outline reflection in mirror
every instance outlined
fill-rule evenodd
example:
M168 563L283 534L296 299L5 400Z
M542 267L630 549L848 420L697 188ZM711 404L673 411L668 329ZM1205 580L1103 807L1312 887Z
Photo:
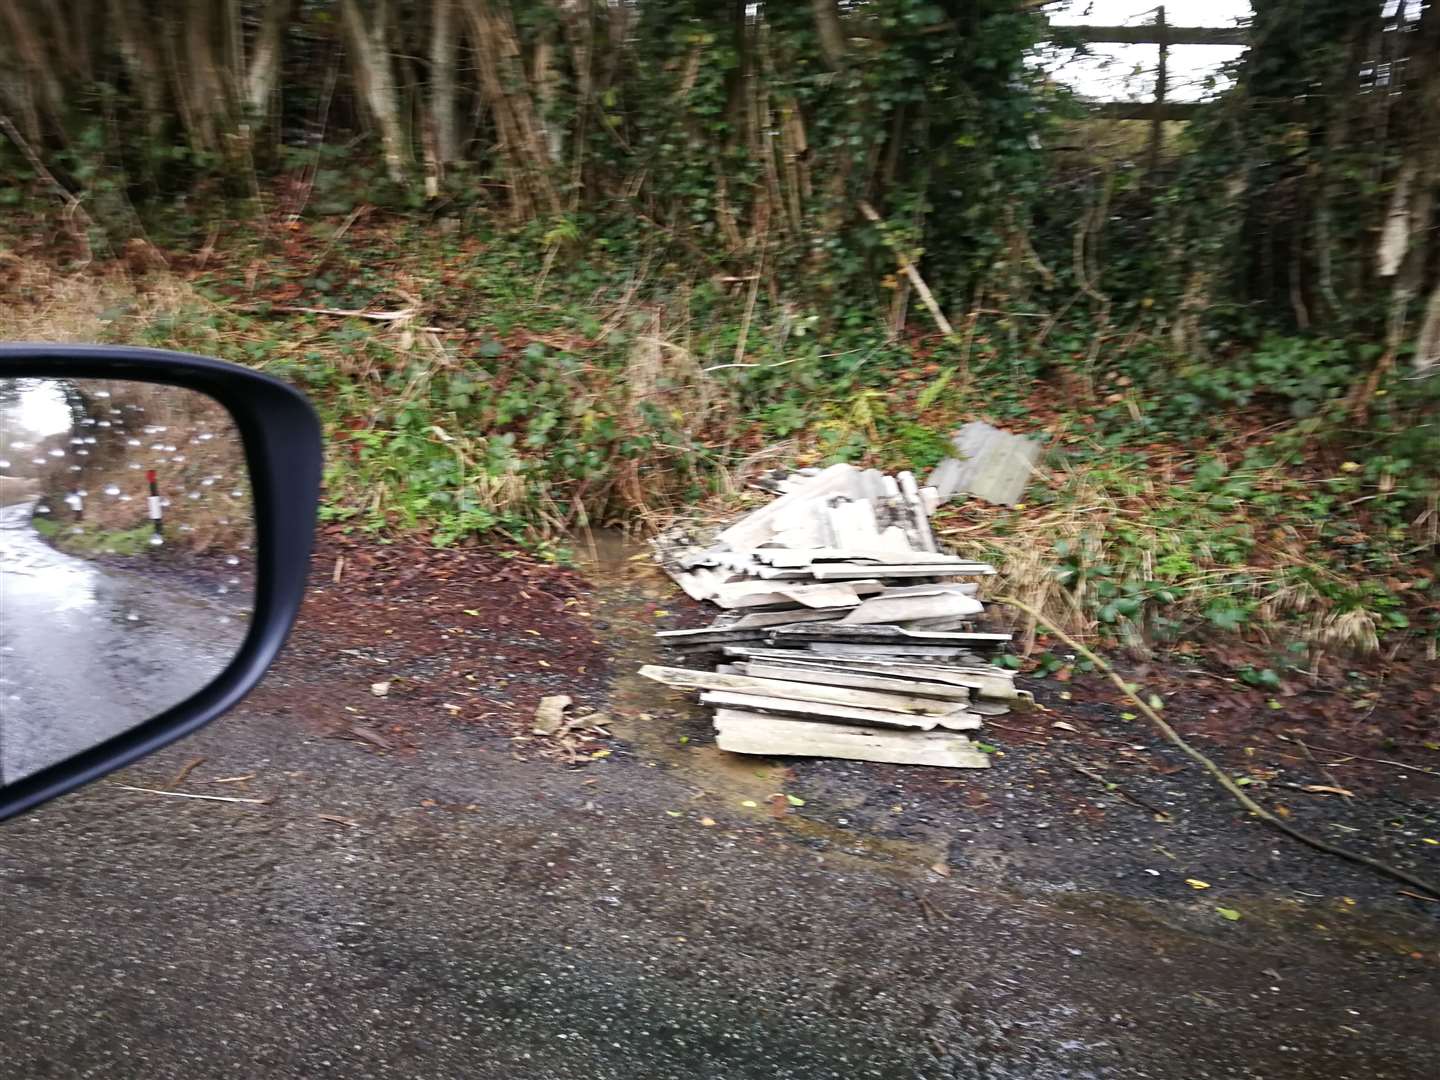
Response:
M78 379L0 379L0 787L101 743L189 698L219 675L238 650L248 624L252 597L253 513L242 441L225 409L202 393L143 382Z

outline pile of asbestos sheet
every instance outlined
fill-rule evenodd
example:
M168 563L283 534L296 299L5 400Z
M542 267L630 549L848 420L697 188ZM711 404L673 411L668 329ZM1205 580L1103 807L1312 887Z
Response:
M759 485L780 497L729 526L705 546L671 534L657 543L659 561L688 595L724 609L709 627L659 632L658 637L688 660L684 666L646 666L640 674L670 686L698 691L702 703L713 708L718 746L739 753L831 757L905 764L982 768L990 761L966 736L989 717L1032 705L1029 695L1015 688L1013 672L989 662L1011 637L977 628L984 609L975 579L995 572L991 566L940 552L929 527L936 494L903 471L895 477L842 464L821 471L763 478Z

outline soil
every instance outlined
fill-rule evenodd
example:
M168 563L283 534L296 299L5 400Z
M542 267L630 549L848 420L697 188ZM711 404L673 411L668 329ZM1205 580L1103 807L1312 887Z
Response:
M524 553L472 547L438 549L417 539L383 543L332 527L321 532L312 561L311 583L296 629L282 657L253 698L272 712L292 711L308 729L364 740L379 750L416 748L416 738L435 725L467 727L500 741L527 732L540 697L562 693L595 701L601 696L607 673L607 655L600 638L605 628L588 609L590 587L579 574L542 563Z
M644 557L644 549L611 539L584 573L550 566L524 554L479 547L438 550L418 542L383 544L331 528L321 536L308 597L292 642L253 700L257 707L292 715L305 730L358 740L365 751L423 768L427 733L465 731L477 746L522 758L551 757L562 767L637 770L663 768L788 839L837 859L878 860L920 878L952 875L998 885L1075 892L1111 904L1168 905L1213 923L1220 908L1258 922L1306 920L1320 936L1370 934L1378 950L1412 955L1413 935L1390 936L1387 927L1440 920L1440 903L1368 870L1314 851L1254 821L1200 769L1129 712L1113 685L1080 674L1065 682L1021 678L1041 708L988 720L981 737L994 751L989 771L955 771L824 760L742 758L715 750L707 716L690 698L634 676L643 662L673 662L653 640L654 629L702 623L711 613L685 599ZM1385 680L1357 679L1351 692L1261 691L1178 657L1126 672L1163 696L1171 723L1242 781L1253 796L1301 829L1440 882L1440 743L1433 671L1393 670ZM608 727L561 749L530 732L536 703L551 694L569 694L577 712L604 711ZM770 797L783 789L804 804L775 806Z

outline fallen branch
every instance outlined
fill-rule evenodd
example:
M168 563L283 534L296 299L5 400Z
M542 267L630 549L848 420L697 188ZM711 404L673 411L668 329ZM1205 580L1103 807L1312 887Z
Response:
M765 251L762 247L756 272L751 279L745 308L737 340L733 363L737 366L744 363L746 345L763 272Z
M81 204L81 199L62 184L48 168L35 150L23 136L7 114L0 113L0 128L26 159L29 164L64 205L67 217L78 221L80 227L71 229L72 235L84 246L87 263L92 257L87 230L95 228L96 223Z
M1203 768L1250 813L1278 831L1312 848L1366 867L1439 898L1440 887L1406 871L1364 854L1345 849L1296 829L1254 800L1213 760L1190 744L1122 679L1108 662L1059 628L1049 624L1039 612L1028 604L1013 597L995 597L994 602L1017 608L1039 623L1044 621L1048 631L1077 653L1085 657L1110 679L1122 693L1161 733L1166 739Z
M359 219L369 213L373 208L367 204L362 204L351 212L327 241L315 262L316 267L323 266L331 252L341 239L355 223Z
M119 784L114 787L124 790L163 796L232 803L269 804L271 799L217 796L211 795L176 792Z
M234 306L236 310L253 311L264 306L266 313L289 313L312 314L340 318L356 318L387 323L401 323L415 316L417 309L409 308L392 311L369 311L357 309L339 309L294 305L248 303ZM423 325L410 328L419 332L440 335L459 336L469 332L462 328L450 328L434 325Z
M351 317L383 322L392 322L413 318L416 309L408 308L392 311L369 311L358 309L339 309L294 305L277 305L271 304L268 310L289 313L298 313L322 315L337 317Z
M949 339L955 339L955 332L953 327L945 316L927 285L906 253L890 242L887 236L887 243L891 246L901 270L910 281L942 333ZM863 216L872 223L883 226L883 219L868 201L863 200L858 203L858 207Z
M772 363L731 363L716 365L704 368L701 372L707 374L715 371L736 368L773 368L795 363L799 356L793 358Z

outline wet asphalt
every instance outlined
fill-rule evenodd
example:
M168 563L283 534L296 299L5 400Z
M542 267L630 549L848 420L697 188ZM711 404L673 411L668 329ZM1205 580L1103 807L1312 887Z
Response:
M515 757L510 742L456 727L431 733L411 755L304 733L297 720L246 708L128 772L122 781L169 790L186 762L203 755L181 790L271 800L263 804L210 802L141 794L105 782L0 828L0 1062L7 1077L805 1078L1434 1077L1440 1064L1440 1008L1432 926L1390 925L1359 912L1348 933L1316 935L1314 913L1220 921L1208 909L1145 903L1036 883L999 887L931 873L870 844L809 846L779 822L737 814L678 774L621 753L577 771Z
M11 782L91 747L183 701L212 681L235 655L248 622L173 577L103 565L59 552L31 527L32 504L25 502L0 508L0 722L0 782Z

